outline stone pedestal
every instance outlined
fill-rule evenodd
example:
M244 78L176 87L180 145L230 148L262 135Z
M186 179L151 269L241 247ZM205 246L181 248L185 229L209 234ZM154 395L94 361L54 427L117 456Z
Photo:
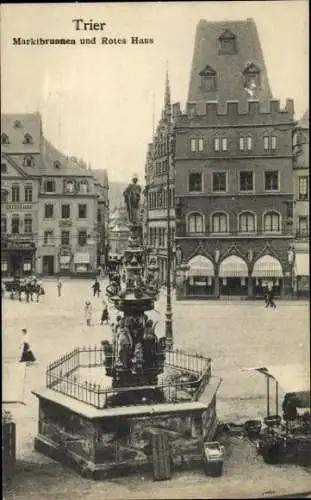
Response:
M139 405L135 406L98 409L47 388L34 392L39 400L39 419L38 432L34 444L36 450L72 467L85 477L100 479L122 475L126 473L138 471L152 471L152 450L150 446L150 432L166 434L170 444L170 460L175 469L185 463L199 465L202 455L203 439L213 440L217 427L216 406L216 395L219 385L219 379L213 377L205 392L205 402L191 401L172 404Z

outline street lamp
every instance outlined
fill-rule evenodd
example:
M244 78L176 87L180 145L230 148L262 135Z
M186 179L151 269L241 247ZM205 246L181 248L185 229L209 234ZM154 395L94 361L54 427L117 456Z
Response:
M166 312L165 333L166 341L168 349L172 349L173 345L173 332L172 315L171 292L171 259L172 255L171 244L171 225L170 210L171 206L170 201L170 164L171 142L171 129L170 131L171 123L171 111L169 105L168 110L167 141L166 149L167 155L167 174L166 178L167 190L167 257L166 290Z

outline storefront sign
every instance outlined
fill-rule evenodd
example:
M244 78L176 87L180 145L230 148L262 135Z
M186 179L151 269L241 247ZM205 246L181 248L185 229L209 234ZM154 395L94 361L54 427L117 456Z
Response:
M6 244L6 248L9 249L18 250L22 249L29 250L33 250L34 246L34 243L30 242L22 241L8 241Z
M76 265L76 272L86 272L87 270L87 265Z
M88 253L84 253L80 252L81 253L76 253L74 256L74 263L77 264L83 264L81 265L89 264L90 260L90 256Z
M5 207L8 210L32 210L33 206L32 204L24 204L16 203L12 203L10 204L6 204Z
M69 264L71 259L71 256L69 255L61 255L60 258L60 264Z

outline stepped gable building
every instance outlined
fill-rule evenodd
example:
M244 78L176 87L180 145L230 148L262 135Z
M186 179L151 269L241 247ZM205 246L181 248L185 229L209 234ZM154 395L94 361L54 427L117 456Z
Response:
M309 279L309 109L305 113L295 129L294 138L294 168L293 172L294 190L294 195L295 199L294 206L294 232L295 238L294 242L295 250L294 283L294 289L297 296L309 296L309 290L310 286Z
M31 114L1 114L1 269L2 275L30 274L34 272L36 249L38 238L38 208L39 186L39 172L42 167L41 154L41 145L42 127L40 113Z
M183 283L177 287L177 297L215 297L236 295L250 297L262 295L264 286L270 281L274 284L277 295L286 296L292 293L293 252L291 244L293 236L292 134L294 123L293 101L288 99L283 109L272 97L256 27L252 19L247 21L212 23L200 21L197 28L188 99L185 112L181 112L179 104L173 105L174 130L176 139L175 168L176 245L181 249L182 258L189 267Z
M170 88L168 74L166 74L165 94L164 105L161 118L159 122L152 142L148 146L147 156L145 166L145 180L144 229L143 229L145 244L150 253L156 254L158 258L159 272L159 278L162 283L166 282L167 262L167 208L168 201L170 206L170 220L172 247L174 252L175 228L175 211L174 207L175 189L175 171L173 163L173 149L171 129L171 103ZM172 266L172 274L174 274L174 266Z
M42 151L43 165L40 180L39 215L40 224L39 233L39 240L37 256L38 260L37 272L49 275L58 274L83 274L95 272L97 268L97 202L98 196L95 186L95 182L91 171L64 155L43 138L42 143Z

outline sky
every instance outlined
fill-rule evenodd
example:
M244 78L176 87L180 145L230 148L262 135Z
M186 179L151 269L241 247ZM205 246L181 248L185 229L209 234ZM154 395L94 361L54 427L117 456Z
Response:
M153 130L159 120L164 100L165 73L168 66L171 89L172 102L180 102L183 109L187 96L196 26L200 19L211 21L254 19L258 30L273 95L284 103L287 97L295 100L295 118L299 120L308 107L308 0L276 1L251 1L118 3L16 4L1 4L1 112L21 113L40 112L42 116L43 133L52 144L66 154L82 158L91 164L94 169L107 169L109 180L127 182L135 172L139 174L140 183L144 182L144 169L148 142L152 140ZM65 46L13 46L13 37L74 38L78 44ZM132 36L154 39L154 44L130 45L132 44L102 45L101 37L128 39ZM76 31L73 19L106 23L103 31ZM96 37L96 44L80 45L80 38Z

